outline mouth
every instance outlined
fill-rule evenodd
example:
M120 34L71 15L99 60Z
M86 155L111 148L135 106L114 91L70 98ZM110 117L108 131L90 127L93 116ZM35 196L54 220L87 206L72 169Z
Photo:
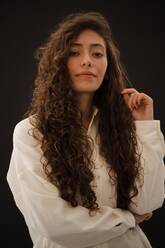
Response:
M76 74L76 76L85 76L92 77L96 77L96 75L92 73L78 73L80 74Z

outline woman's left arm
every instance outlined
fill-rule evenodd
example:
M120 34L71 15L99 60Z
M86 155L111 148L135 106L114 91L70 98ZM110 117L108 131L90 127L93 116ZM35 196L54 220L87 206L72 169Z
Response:
M146 214L151 212L161 207L164 201L165 195L164 183L165 179L165 168L163 159L165 154L165 147L164 138L162 133L160 129L160 120L153 120L153 99L144 93L140 93L133 88L128 89L124 89L121 93L124 97L126 103L130 109L135 120L136 129L137 133L138 146L141 156L141 162L143 170L143 184L140 188L140 181L138 186L139 192L137 196L133 198L135 204L131 204L130 209L131 211L140 215Z

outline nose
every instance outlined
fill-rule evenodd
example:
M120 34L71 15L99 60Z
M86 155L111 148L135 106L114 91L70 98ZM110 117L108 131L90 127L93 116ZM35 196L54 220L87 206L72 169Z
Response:
M84 55L81 61L81 66L84 67L91 67L92 63L89 55Z

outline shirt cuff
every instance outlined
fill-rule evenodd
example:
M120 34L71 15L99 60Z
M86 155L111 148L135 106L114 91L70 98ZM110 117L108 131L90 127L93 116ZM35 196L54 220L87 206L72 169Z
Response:
M145 135L151 133L152 131L156 131L161 137L160 133L161 135L160 124L160 120L136 120L135 123L137 133L141 135Z

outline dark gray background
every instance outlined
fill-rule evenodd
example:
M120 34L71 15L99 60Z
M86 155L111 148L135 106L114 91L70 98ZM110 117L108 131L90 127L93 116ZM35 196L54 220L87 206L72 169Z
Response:
M114 36L119 48L131 81L136 89L149 95L154 99L155 114L155 118L160 120L163 134L165 130L164 99L164 55L165 51L164 47L165 41L164 23L165 19L163 2L157 0L153 3L150 1L107 1L91 1L50 1L1 1L0 8L0 45L1 55L0 60L1 64L0 85L1 99L0 97L1 115L0 127L1 137L0 142L1 188L0 192L1 196L0 206L1 220L1 242L4 238L6 248L13 246L26 248L33 247L23 218L15 205L10 191L6 182L6 174L8 169L12 147L12 137L13 129L16 124L21 118L30 100L34 80L36 73L36 66L34 58L34 53L37 47L41 45L47 39L49 34L53 29L57 22L61 21L66 14L83 10L90 11L99 11L107 17L111 24ZM164 212L165 206L160 209L155 211L152 219L141 226L144 231L150 240L154 248L161 248L165 247L165 240L163 220L165 216Z

